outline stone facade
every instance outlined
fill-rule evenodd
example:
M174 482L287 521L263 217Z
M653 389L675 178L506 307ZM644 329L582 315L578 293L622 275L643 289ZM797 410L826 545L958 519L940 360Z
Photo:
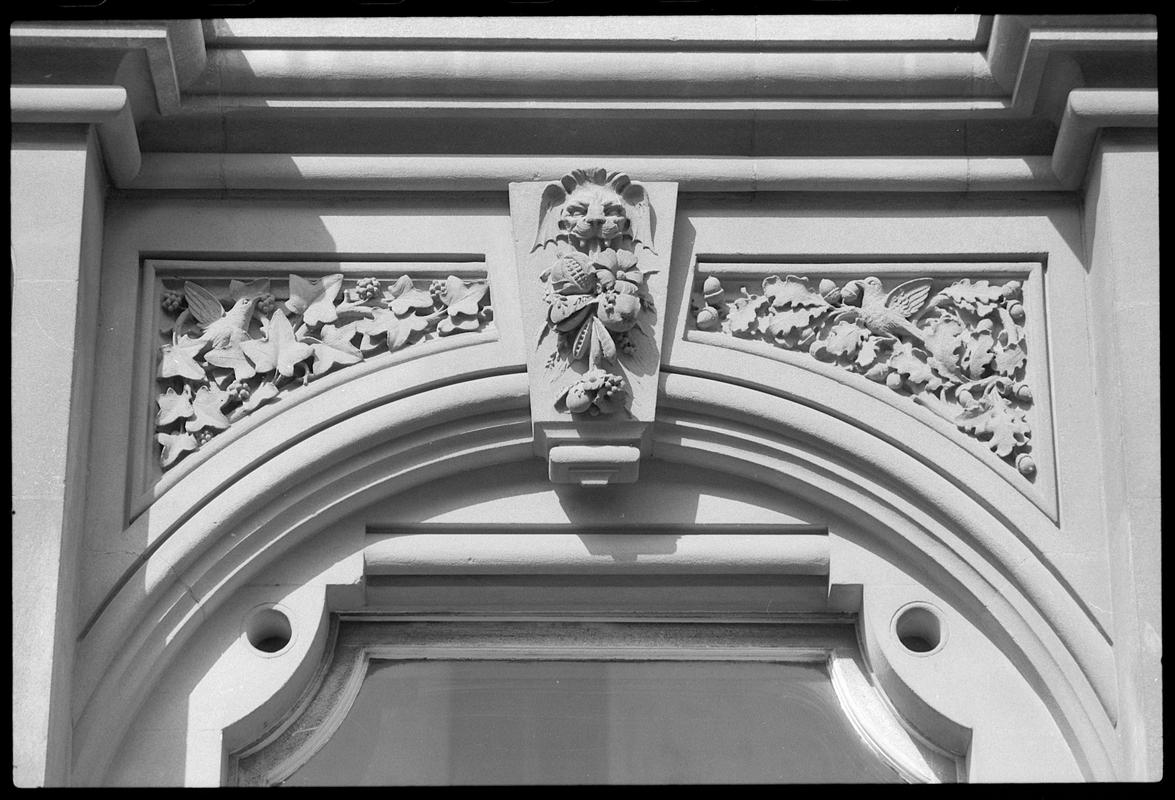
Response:
M391 658L395 638L424 625L414 646L500 654L502 636L533 653L663 653L654 619L683 652L701 642L747 658L821 659L856 727L907 781L1154 781L1162 777L1156 22L1143 16L956 16L702 17L411 19L289 19L20 23L12 26L13 775L16 785L200 785L283 781L321 742L290 723L337 724L348 658ZM523 622L549 619L549 637Z

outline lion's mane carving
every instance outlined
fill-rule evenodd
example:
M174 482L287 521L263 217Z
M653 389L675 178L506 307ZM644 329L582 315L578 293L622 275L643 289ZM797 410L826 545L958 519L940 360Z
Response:
M542 196L538 232L532 251L552 242L565 243L579 252L593 254L606 247L621 249L625 239L631 240L634 250L638 244L655 253L653 245L653 230L654 216L643 186L632 182L626 174L619 172L607 172L602 168L574 170L547 186Z

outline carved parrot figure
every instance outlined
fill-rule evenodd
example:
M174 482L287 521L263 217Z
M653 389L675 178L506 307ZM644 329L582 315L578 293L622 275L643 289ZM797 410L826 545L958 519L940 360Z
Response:
M256 295L242 297L226 312L220 301L209 291L189 281L184 284L184 292L188 307L202 329L202 333L198 340L209 341L215 349L224 349L249 338L248 329L256 303L260 298Z
M864 279L851 281L843 289L843 299L850 304L859 301L859 307L852 305L837 312L835 318L854 316L873 334L896 339L905 338L924 346L924 336L910 321L922 308L928 297L931 285L931 279L921 278L905 282L886 294L879 279L875 276Z

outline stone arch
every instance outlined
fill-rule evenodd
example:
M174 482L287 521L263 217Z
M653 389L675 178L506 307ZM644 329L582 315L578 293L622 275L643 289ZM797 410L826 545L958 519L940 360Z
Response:
M334 416L333 423L275 448L262 425L219 453L173 488L166 520L154 519L168 531L100 614L82 642L91 678L80 686L86 699L75 728L75 773L81 783L99 783L144 698L182 646L232 593L288 550L351 511L412 487L476 468L533 459L526 376L519 372L478 376L471 367L466 378L405 395L373 388L374 400ZM941 584L1022 673L1047 706L1087 778L1110 778L1112 725L1100 699L1099 678L1108 675L1109 646L1064 586L1036 560L1017 531L959 487L882 439L823 409L709 377L665 373L654 437L654 458L695 465L802 496L886 542L899 559ZM386 375L375 373L356 379L360 390L386 384ZM876 668L886 671L884 649L865 643ZM834 558L832 583L861 584L853 575L838 576ZM290 412L311 418L321 410L308 403ZM230 483L223 483L224 466L237 464ZM328 404L338 389L316 398Z

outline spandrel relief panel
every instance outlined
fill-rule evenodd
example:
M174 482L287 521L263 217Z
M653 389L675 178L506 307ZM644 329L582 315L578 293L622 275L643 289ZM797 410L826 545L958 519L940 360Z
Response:
M197 460L238 424L266 408L278 406L330 377L335 382L446 348L496 337L488 280L483 262L236 262L147 261L144 275L139 386L150 405L140 426L146 442L136 450L140 462L133 494L141 493L163 475Z
M699 258L694 277L686 339L744 350L835 376L925 419L927 414L947 422L973 453L977 451L1016 487L1055 515L1055 497L1048 390L1041 263L735 263Z

